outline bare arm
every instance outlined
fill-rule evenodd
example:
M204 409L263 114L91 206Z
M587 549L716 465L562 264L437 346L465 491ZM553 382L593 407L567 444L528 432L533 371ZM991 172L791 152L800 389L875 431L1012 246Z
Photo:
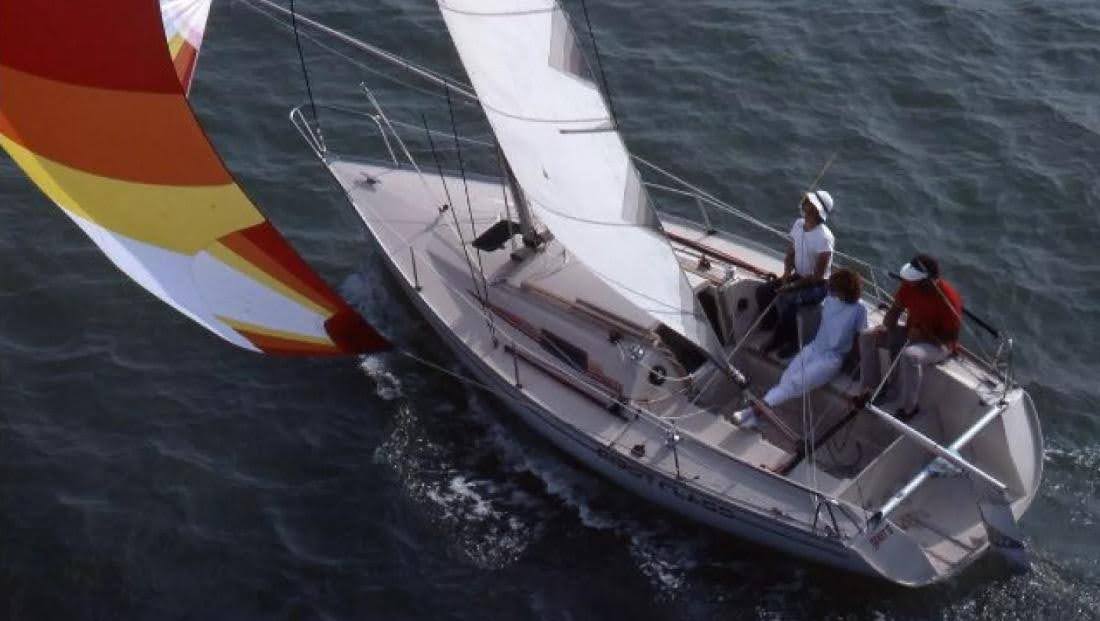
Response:
M815 270L813 276L797 276L788 284L784 286L784 290L795 290L804 288L825 282L825 273L831 261L832 252L823 252L818 254Z
M897 326L901 314L904 308L900 302L895 298L885 315L882 326L887 329L891 329Z
M787 279L794 271L794 262L795 250L794 250L793 242L788 244L788 245L784 259L784 267L783 280Z
M826 251L818 254L815 270L812 280L815 283L824 281L826 272L832 260L832 251Z

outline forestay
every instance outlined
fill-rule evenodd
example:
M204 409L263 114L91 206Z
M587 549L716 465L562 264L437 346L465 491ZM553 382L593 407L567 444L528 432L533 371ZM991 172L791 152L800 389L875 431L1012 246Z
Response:
M388 344L302 260L244 194L213 149L191 111L174 67L156 0L114 0L108 6L85 0L25 0L0 3L0 145L44 192L133 280L207 329L242 348L269 353L307 355L350 354L385 348Z
M204 35L212 0L161 0L160 5L164 29L175 69L185 92L189 93Z
M440 9L458 52L499 143L534 213L572 254L629 301L715 355L720 351L717 339L706 320L649 203L648 196L585 61L566 14L554 0L439 0Z

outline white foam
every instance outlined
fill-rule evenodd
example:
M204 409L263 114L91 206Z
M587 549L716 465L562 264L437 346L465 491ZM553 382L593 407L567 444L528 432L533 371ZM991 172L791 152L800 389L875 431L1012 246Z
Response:
M494 452L492 444L478 441L476 437L464 439L461 446L454 444L453 429L448 427L435 438L431 431L437 428L428 421L446 419L454 416L452 404L439 402L431 405L433 411L420 418L412 406L402 406L394 420L395 426L392 436L375 451L375 462L391 465L397 473L408 497L441 532L455 550L476 566L488 569L498 569L514 562L540 534L541 529L540 511L527 509L538 503L507 472L503 478L492 472L486 473L476 466L482 456L469 449ZM448 411L447 417L441 416L443 410Z
M542 482L548 494L576 513L578 520L587 528L614 533L628 543L629 552L640 571L662 597L671 598L686 587L690 571L697 567L700 555L699 540L674 531L674 526L661 517L648 516L640 519L625 513L593 507L592 501L613 486L610 482L567 464L559 453L523 443L495 417L487 414L479 395L473 393L470 400L471 411L481 414L491 439L504 463L515 472L532 474Z
M447 414L465 416L483 428L484 437L465 438L460 448L441 436L438 441L429 436L434 425L420 419L410 407L400 408L392 437L376 451L376 461L392 465L402 479L410 499L424 507L432 520L441 526L456 549L478 566L497 569L515 561L542 532L546 524L558 514L555 508L573 512L580 523L590 529L609 532L623 542L636 567L662 599L671 599L688 589L690 574L705 556L700 538L682 532L677 524L657 514L640 515L625 508L638 506L610 483L567 462L558 451L502 420L511 414L491 412L496 403L484 398L478 390L466 387L467 411ZM490 455L504 471L487 473L468 465ZM532 493L521 484L523 474L536 477L546 493ZM367 374L385 374L384 367L364 364ZM435 402L431 408L453 410L448 402ZM612 506L599 506L605 498ZM429 416L440 418L435 410Z
M394 374L387 369L382 356L378 355L364 355L359 358L359 367L366 375L374 381L376 395L388 402L403 397L401 382Z

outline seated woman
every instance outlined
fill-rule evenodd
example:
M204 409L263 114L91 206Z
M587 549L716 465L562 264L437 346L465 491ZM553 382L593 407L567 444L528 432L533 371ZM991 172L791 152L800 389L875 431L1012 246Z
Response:
M753 401L750 406L733 414L733 422L741 427L755 428L758 414L764 407L775 407L793 398L799 397L827 383L839 373L845 358L852 349L860 333L867 329L867 310L859 301L861 293L861 279L856 273L848 269L841 269L832 274L828 280L829 293L823 304L820 325L815 339L792 359L783 373L778 384L768 391L762 401Z

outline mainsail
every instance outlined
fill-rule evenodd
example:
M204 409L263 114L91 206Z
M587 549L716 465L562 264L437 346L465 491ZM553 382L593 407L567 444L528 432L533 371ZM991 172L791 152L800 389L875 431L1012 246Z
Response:
M534 213L572 254L632 303L716 356L720 350L716 336L705 318L650 205L647 194L596 84L586 72L587 66L567 16L555 0L438 0L447 28L500 145Z
M224 166L191 111L168 50L157 0L113 0L108 6L85 0L25 0L0 3L0 144L43 191L74 220L118 267L156 296L227 341L250 350L276 354L327 355L358 353L388 347L387 342L313 272L252 204Z
M189 93L209 14L212 0L159 0L164 29L176 73L186 93Z

